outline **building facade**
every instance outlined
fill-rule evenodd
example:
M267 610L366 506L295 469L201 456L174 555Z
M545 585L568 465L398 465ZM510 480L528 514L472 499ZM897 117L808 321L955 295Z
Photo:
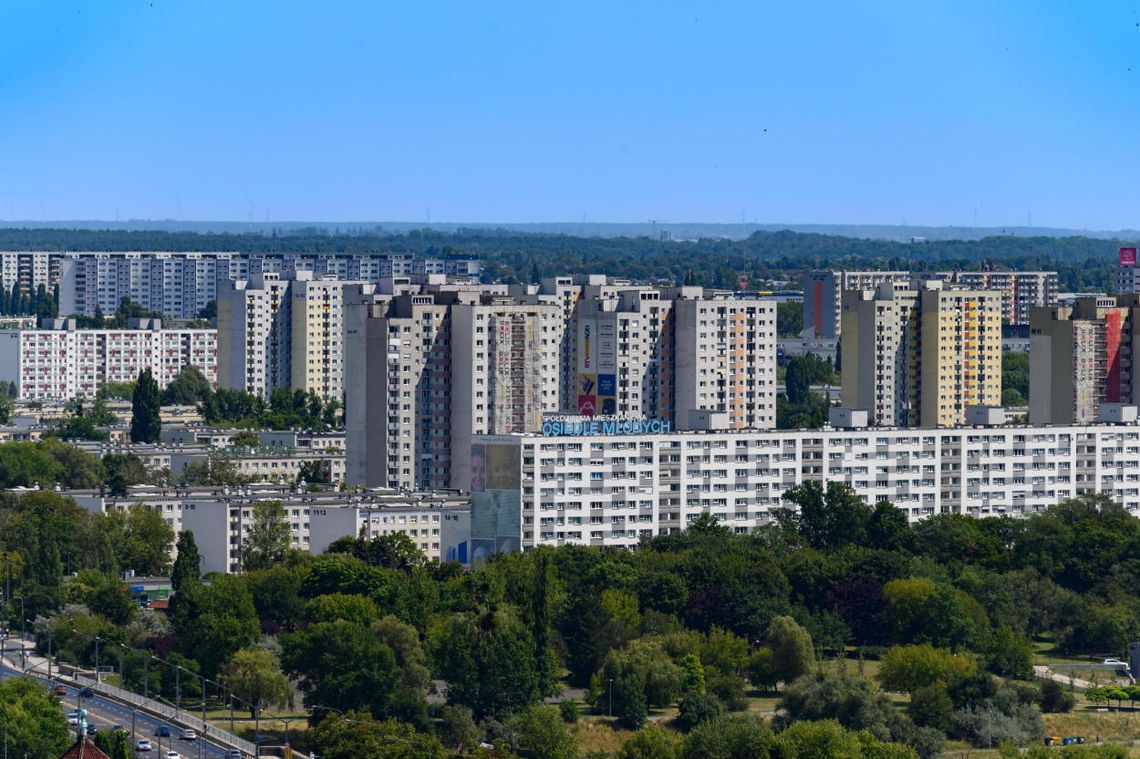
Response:
M774 511L788 506L782 494L803 482L838 482L852 487L867 503L890 501L914 521L937 513L976 516L1035 514L1067 498L1104 492L1134 515L1140 515L1140 432L1133 407L1129 423L1080 426L978 426L932 429L833 429L786 431L717 431L662 434L555 436L528 435L476 438L486 464L483 489L472 493L472 545L475 558L497 551L526 550L538 545L579 544L633 548L641 538L684 529L702 514L710 514L735 531L745 532L771 521Z
M816 270L804 274L804 331L806 337L823 338L838 338L842 332L842 301L844 291L873 290L885 282L908 284L912 278L922 280L941 280L956 288L998 292L1001 297L1001 319L1005 324L1028 325L1031 309L1035 307L1050 307L1056 304L1058 289L1057 272L968 271L964 272L844 271Z
M166 387L185 366L196 366L214 387L217 383L217 332L212 329L164 329L159 320L135 320L131 329L77 329L73 319L41 320L41 328L0 331L0 378L16 385L18 398L34 400L93 398L105 384L134 382L142 369L150 369L161 389Z
M326 400L341 400L345 389L344 315L345 288L361 284L324 275L318 280L302 269L286 279L276 272L256 273L249 279L222 282L218 295L219 385L226 388L242 390L267 398L276 388L311 391Z
M1140 314L1140 298L1135 295L1083 297L1066 306L1034 309L1030 327L1030 381L1029 422L1036 424L1090 423L1099 420L1102 404L1133 404L1136 397L1133 357L1137 350L1135 328Z
M202 559L202 572L240 572L240 546L251 525L254 506L261 501L279 501L283 507L293 549L323 553L334 540L345 537L376 537L397 533L406 534L429 561L459 560L466 554L470 514L468 500L455 494L439 493L400 494L376 492L350 495L332 492L299 493L285 486L260 485L255 488L135 488L125 496L111 497L92 491L65 492L89 512L125 511L136 505L159 511L175 532L192 531Z
M1001 301L999 293L943 287L940 281L914 282L908 285L887 282L874 291L844 292L842 356L843 407L868 410L872 424L883 426L951 426L964 423L966 408L973 405L998 406L1001 402Z

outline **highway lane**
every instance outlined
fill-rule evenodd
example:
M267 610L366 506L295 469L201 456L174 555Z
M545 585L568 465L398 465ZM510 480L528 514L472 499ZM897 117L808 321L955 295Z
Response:
M168 724L164 720L134 709L135 733L132 737L132 748L138 738L149 738L154 746L152 751L137 754L141 758L162 759L164 751L175 750L186 759L195 759L200 756L216 759L226 759L227 749L208 741L184 741L177 737L181 730L170 724L172 736L159 738L156 733L160 725ZM78 690L64 683L68 694L61 698L61 707L66 714L78 708L88 709L88 722L96 725L98 729L107 729L116 724L121 725L129 732L132 725L132 708L96 695L90 698L80 698ZM21 675L20 669L9 666L6 662L0 662L0 677L4 678ZM47 685L46 671L35 670L34 674L37 680ZM58 685L58 681L52 681L50 687Z

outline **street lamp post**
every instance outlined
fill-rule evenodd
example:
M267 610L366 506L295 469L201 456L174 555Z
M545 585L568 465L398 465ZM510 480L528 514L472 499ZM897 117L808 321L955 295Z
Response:
M25 642L26 636L25 617L26 617L24 596L20 596L12 599L20 601L21 611L20 619L21 617L21 669L26 668L26 651Z

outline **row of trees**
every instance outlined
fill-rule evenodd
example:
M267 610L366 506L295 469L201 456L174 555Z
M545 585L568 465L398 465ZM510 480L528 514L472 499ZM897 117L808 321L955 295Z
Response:
M789 730L819 732L869 755L934 756L948 735L982 746L1041 735L1041 710L1064 709L1064 694L1014 682L1030 676L1030 636L1049 636L1069 651L1119 655L1137 631L1135 546L1140 544L1140 525L1126 512L1100 497L1080 499L1022 520L937 515L914 525L890 504L867 505L844 487L806 484L786 494L799 507L753 535L734 534L709 518L698 519L685 532L648 538L636 552L573 546L496 556L472 570L426 561L405 536L347 537L318 557L294 550L279 502L259 504L239 554L245 573L201 582L190 534L180 536L175 598L168 621L125 602L116 571L158 571L173 538L156 511L92 516L52 492L0 496L0 528L15 587L66 658L92 664L89 634L124 643L124 681L149 688L146 655L175 656L189 670L240 685L250 704L277 703L282 675L296 682L313 711L312 749L355 746L347 736L390 735L435 746L463 733L531 752L540 735L559 736L576 708L551 711L540 704L570 684L586 688L588 705L629 729L641 730L654 710L677 706L675 751L697 744L738 729L749 691L779 691L783 718L759 745L774 756ZM902 714L861 674L828 672L817 663L852 646L880 660L877 687L909 694L910 708ZM446 682L447 713L427 705L432 678ZM862 743L863 730L894 749ZM833 718L839 727L794 727ZM64 564L78 574L64 585Z

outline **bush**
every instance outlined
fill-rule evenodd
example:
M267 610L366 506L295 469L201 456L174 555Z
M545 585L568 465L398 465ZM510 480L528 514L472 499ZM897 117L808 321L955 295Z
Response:
M994 703L990 702L960 710L953 714L952 721L955 731L975 746L982 748L993 748L1006 741L1021 745L1025 745L1039 739L1044 732L1044 724L1039 710L1032 705L1018 703L1004 710Z
M933 728L945 733L951 726L951 717L954 711L954 705L952 700L943 685L939 683L917 689L912 695L908 710L908 714L916 725Z
M717 697L729 711L745 711L749 707L744 695L744 679L738 675L731 673L718 673L710 676L707 685L707 691Z
M682 759L768 759L774 740L771 730L762 718L752 715L730 716L704 722L691 731L685 738L681 753Z
M714 695L697 691L690 691L684 695L679 704L679 714L676 720L677 727L685 732L689 732L699 724L720 717L723 712L723 706L718 698Z
M618 681L613 683L613 713L621 727L631 730L637 730L644 724L648 716L648 706L645 691L644 681L637 674L630 674Z
M672 735L656 725L649 725L635 732L623 745L617 756L618 759L676 759L678 752L677 742Z
M1053 680L1043 680L1040 685L1040 703L1042 711L1049 713L1059 713L1071 711L1075 704L1075 698L1072 694L1065 691L1059 683Z
M577 723L579 718L579 710L577 702L573 699L568 699L561 702L559 706L561 716L564 722L572 724Z

